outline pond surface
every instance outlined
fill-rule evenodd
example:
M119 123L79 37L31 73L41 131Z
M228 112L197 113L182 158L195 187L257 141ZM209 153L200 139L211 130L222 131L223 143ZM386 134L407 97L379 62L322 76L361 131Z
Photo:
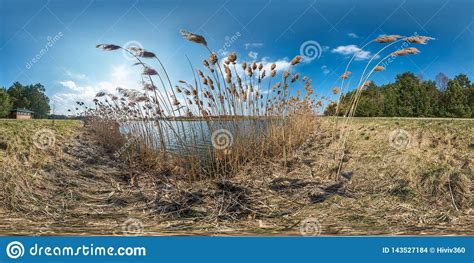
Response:
M193 154L197 152L201 155L205 155L210 153L215 149L223 149L230 148L237 140L247 140L264 134L271 125L280 125L284 122L281 120L240 120L236 121L226 120L213 121L193 120L185 120L175 121L165 120L142 122L144 121L135 121L122 124L120 128L121 133L127 134L127 138L144 140L155 149L161 149L164 142L167 151L180 154Z

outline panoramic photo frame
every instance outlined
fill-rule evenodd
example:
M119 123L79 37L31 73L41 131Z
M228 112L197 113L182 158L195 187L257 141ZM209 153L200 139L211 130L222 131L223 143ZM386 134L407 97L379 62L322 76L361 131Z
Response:
M0 0L0 262L61 262L68 261L147 262L474 262L473 180L474 176L474 4L473 0L396 1L316 0L202 0L198 1L138 0Z

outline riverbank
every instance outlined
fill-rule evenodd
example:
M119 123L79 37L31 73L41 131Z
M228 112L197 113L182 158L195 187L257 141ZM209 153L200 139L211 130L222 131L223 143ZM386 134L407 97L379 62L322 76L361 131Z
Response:
M227 179L191 181L180 173L157 174L138 164L125 163L100 147L93 134L78 123L57 121L53 127L50 121L0 122L0 149L2 190L0 212L0 234L5 235L220 235L419 235L474 235L472 209L474 150L474 121L386 119L355 118L348 136L343 163L342 180L334 181L331 176L337 169L338 144L335 135L332 119L324 118L318 122L316 132L310 135L294 155L283 160L269 159L259 163L248 164L236 176ZM35 133L45 129L50 130L40 142L35 142Z

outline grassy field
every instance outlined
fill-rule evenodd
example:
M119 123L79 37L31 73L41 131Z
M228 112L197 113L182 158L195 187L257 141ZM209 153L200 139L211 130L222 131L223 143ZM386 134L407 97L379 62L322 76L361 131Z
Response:
M172 235L176 234L197 235L301 235L369 235L374 234L403 235L429 234L444 235L474 235L472 201L474 170L474 120L371 118L355 118L350 125L339 119L339 129L346 128L346 137L340 137L334 130L334 118L323 118L318 121L316 130L293 155L284 159L270 159L257 163L249 163L235 176L225 179L204 179L192 182L178 173L159 174L136 164L125 163L100 147L92 133L75 121L34 120L28 121L0 120L0 234L60 235L83 234L111 235L116 234ZM341 180L333 181L332 176L338 168L337 153L342 138L347 138L341 172Z
M54 123L50 120L10 120L4 119L0 121L0 166L1 174L0 178L1 182L0 190L1 204L0 210L7 211L17 211L25 214L44 209L45 205L45 199L53 198L52 195L56 189L50 189L47 180L43 180L43 177L50 177L48 174L48 169L53 166L58 165L57 161L62 157L62 149L66 141L70 140L80 126L79 122L75 121L55 121Z

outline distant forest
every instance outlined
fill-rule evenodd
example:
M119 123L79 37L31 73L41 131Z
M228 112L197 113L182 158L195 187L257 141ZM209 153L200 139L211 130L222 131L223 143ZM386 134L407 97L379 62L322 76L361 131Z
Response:
M436 75L436 81L428 80L424 80L410 72L397 75L395 83L378 86L372 82L362 93L359 104L356 109L355 116L364 117L437 117L460 118L474 118L474 86L465 74L460 74L451 79L442 73ZM338 115L343 115L349 106L350 99L355 91L351 91L342 95L341 104ZM324 112L325 115L335 115L336 107L336 103L334 102L328 105Z
M40 84L28 85L23 85L19 82L15 82L12 86L7 89L0 87L0 118L8 117L9 114L12 109L22 108L34 111L35 118L47 118L50 112L49 99L46 95L44 86Z

